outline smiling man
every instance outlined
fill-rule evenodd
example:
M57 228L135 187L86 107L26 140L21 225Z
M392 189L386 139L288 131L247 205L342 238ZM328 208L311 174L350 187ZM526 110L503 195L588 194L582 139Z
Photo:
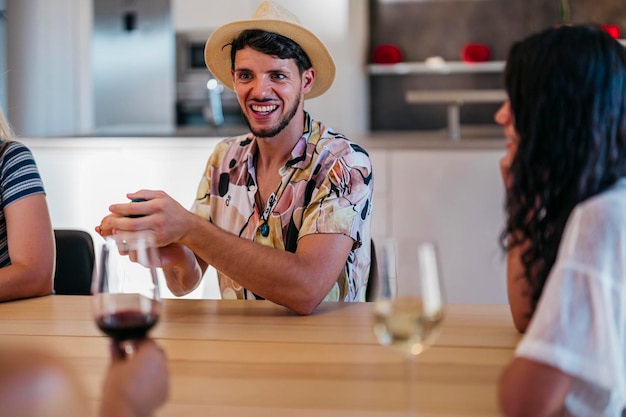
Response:
M186 294L197 286L208 265L216 267L222 298L267 299L287 307L300 314L310 314L321 301L364 301L370 265L370 229L373 180L371 162L365 150L309 115L304 109L305 100L321 95L332 85L335 72L334 62L326 47L313 33L302 27L295 16L275 2L263 2L251 19L229 23L216 29L205 44L206 65L218 80L235 91L243 114L250 130L250 134L224 139L210 156L191 211L186 210L161 191L142 190L128 195L130 199L143 198L146 202L111 205L111 212L96 229L102 234L151 229L161 247L161 261L169 287L176 296Z

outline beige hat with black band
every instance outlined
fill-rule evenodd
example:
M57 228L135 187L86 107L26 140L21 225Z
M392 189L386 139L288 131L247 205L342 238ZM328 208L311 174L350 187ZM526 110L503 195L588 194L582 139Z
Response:
M233 80L231 74L230 44L242 31L257 29L279 34L296 42L306 53L316 71L314 84L310 92L304 96L308 99L319 96L329 89L335 77L335 64L327 48L319 38L301 25L298 18L282 6L270 1L264 1L255 12L252 19L232 22L219 27L211 34L206 43L204 52L206 65L213 75L228 88L233 89Z

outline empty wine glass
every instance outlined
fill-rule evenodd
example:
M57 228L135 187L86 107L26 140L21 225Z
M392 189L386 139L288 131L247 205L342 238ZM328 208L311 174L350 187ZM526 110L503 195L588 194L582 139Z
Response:
M157 273L158 257L157 249L148 234L141 231L106 237L101 249L97 271L92 286L94 315L97 326L107 335L111 337L126 354L132 354L134 350L134 341L144 338L159 319L161 308L161 300Z
M416 415L416 406L414 399L413 384L415 380L414 369L414 358L432 345L438 336L444 316L444 302L437 249L433 242L410 239L375 239L377 261L378 281L375 286L374 323L374 331L380 344L396 348L404 354L405 387L408 415Z

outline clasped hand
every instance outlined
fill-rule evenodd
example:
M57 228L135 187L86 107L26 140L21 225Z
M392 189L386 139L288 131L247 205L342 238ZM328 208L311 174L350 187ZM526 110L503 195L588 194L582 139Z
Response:
M177 264L184 258L184 248L180 241L186 230L186 218L193 215L163 191L141 190L134 193L130 193L126 196L131 200L141 199L146 201L112 204L109 208L111 213L103 218L99 225L95 227L95 231L103 237L114 236L118 242L118 248L123 255L128 255L135 263L137 259L130 245L123 244L133 241L138 232L147 233L159 250L159 258L157 263L149 266L164 267Z

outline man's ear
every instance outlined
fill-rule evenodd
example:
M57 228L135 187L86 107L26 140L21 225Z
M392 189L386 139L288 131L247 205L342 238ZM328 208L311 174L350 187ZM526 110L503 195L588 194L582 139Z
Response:
M313 87L316 73L314 68L312 67L303 72L302 77L302 85L303 93L306 94L310 92Z

